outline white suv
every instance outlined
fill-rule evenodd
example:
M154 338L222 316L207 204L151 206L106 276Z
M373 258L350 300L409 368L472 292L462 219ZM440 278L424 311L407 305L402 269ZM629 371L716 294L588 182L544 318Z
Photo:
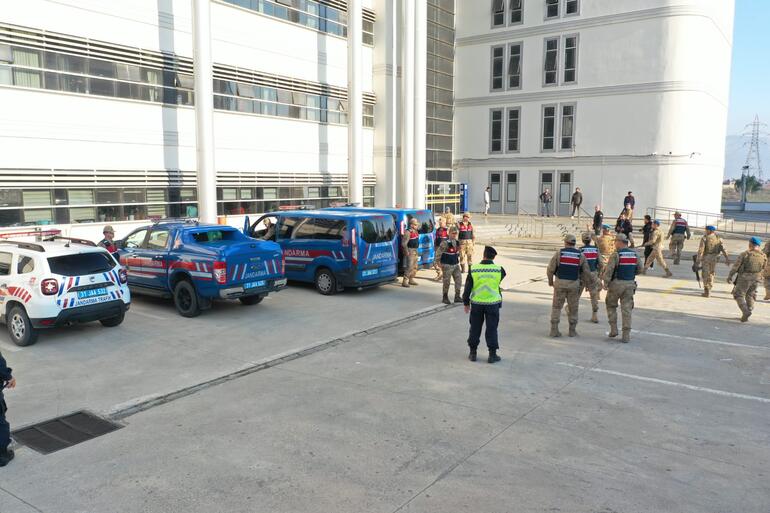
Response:
M120 325L130 304L130 294L127 284L127 273L106 250L86 240L57 237L45 241L34 243L0 240L0 319L6 323L10 337L16 345L25 346L35 343L40 329L75 323L99 321L107 328Z

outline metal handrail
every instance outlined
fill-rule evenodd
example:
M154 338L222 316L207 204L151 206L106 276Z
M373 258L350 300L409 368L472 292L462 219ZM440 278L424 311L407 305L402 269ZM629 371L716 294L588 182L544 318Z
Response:
M512 235L516 226L522 227L524 231L538 238L542 239L544 235L544 221L522 208L518 208L517 212L514 217L514 223L505 226Z
M709 225L717 225L725 219L723 213L715 213L698 211L656 206L647 208L647 214L653 218L659 220L663 223L664 221L669 222L673 220L675 212L679 212L688 222L689 226L703 228Z

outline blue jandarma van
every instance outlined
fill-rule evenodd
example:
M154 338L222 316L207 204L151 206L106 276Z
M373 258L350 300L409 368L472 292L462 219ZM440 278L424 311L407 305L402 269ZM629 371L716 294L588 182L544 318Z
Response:
M298 210L265 214L247 227L247 235L254 238L274 241L280 245L285 259L285 273L289 280L313 283L321 294L332 295L347 287L360 289L375 286L392 281L397 277L398 253L398 238L397 228L392 216L371 212L367 213L314 210Z
M418 253L419 257L418 264L418 269L430 269L435 259L435 223L433 214L430 210L385 208L349 207L341 207L325 209L346 212L377 213L391 215L395 221L398 228L399 237L399 274L403 273L405 262L403 249L400 238L408 229L412 218L418 219L420 232Z

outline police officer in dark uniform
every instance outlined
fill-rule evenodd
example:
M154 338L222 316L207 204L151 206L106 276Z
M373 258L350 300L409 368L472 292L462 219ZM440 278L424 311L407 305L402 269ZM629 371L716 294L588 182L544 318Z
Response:
M10 427L5 417L7 410L7 406L4 400L3 389L13 389L16 385L16 381L12 375L12 369L8 367L5 360L0 353L0 467L6 466L14 457L14 452L8 448L11 442L10 437Z
M470 349L469 356L470 361L476 361L477 353L482 327L486 323L485 339L489 352L488 363L494 363L501 360L496 351L499 349L497 328L499 321L499 313L502 301L500 285L506 274L502 267L493 263L497 253L494 248L486 245L481 263L470 266L464 289L463 300L465 307L465 313L470 314L470 326L468 344Z
M104 226L103 233L104 237L98 244L98 246L105 248L108 252L112 254L118 251L117 245L114 243L114 239L115 233L114 228L110 225Z

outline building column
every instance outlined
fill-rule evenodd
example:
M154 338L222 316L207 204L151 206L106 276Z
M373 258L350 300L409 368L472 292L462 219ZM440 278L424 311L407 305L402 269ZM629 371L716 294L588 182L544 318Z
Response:
M403 0L402 19L403 36L402 53L402 103L403 107L401 157L403 192L401 198L402 207L411 208L414 204L414 144L415 110L414 86L415 72L415 25L413 21L415 10L415 0ZM424 0L417 0L424 3Z
M413 207L421 209L426 208L426 120L427 110L426 106L427 100L427 0L416 0L413 18L413 28L415 41L414 46L414 72L413 89L414 113L413 194Z
M198 216L201 221L213 223L217 220L216 185L216 176L213 129L213 75L211 49L211 21L210 0L193 0L193 27L194 89L196 124L197 187L199 209Z
M348 201L363 206L363 66L362 51L363 47L362 18L362 0L348 0L348 146Z

